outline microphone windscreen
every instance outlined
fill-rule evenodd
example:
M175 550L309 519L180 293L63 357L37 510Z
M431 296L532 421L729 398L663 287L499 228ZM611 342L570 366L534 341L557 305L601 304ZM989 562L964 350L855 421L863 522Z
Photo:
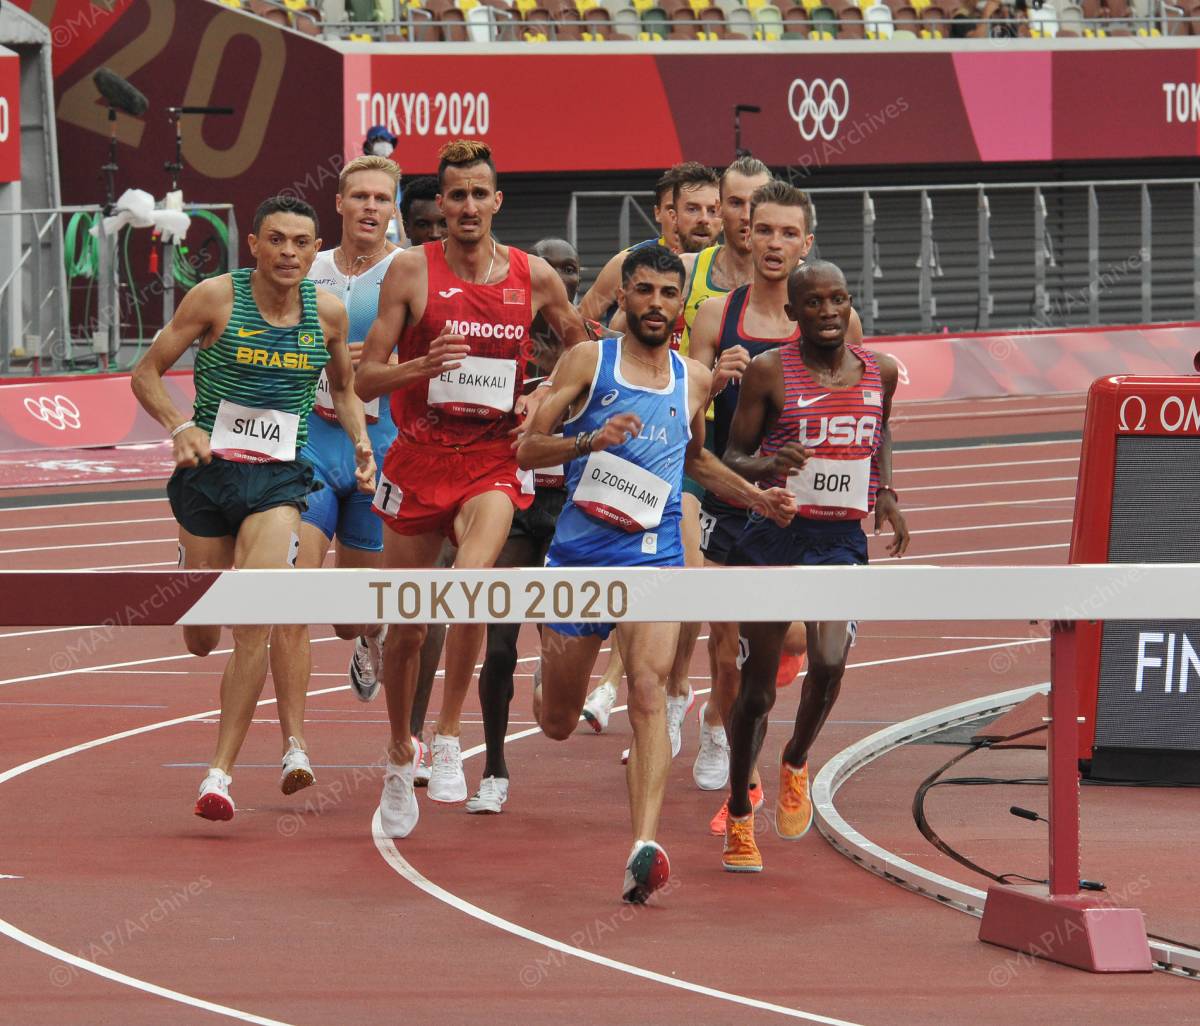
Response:
M93 81L101 95L113 106L133 116L141 116L148 108L148 100L144 95L124 78L107 68L101 68L94 73Z

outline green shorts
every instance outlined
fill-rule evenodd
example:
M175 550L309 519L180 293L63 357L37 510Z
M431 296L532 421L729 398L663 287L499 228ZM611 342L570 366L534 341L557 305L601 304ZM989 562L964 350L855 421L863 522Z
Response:
M684 493L690 494L703 501L705 494L705 489L691 478L685 475L682 488ZM707 420L704 443L704 449L715 453L713 423Z
M167 492L174 517L184 530L199 537L236 537L244 520L251 515L281 506L293 506L302 513L307 507L307 495L312 489L314 477L312 466L304 460L264 463L233 462L214 457L210 463L188 468L178 468L167 483Z

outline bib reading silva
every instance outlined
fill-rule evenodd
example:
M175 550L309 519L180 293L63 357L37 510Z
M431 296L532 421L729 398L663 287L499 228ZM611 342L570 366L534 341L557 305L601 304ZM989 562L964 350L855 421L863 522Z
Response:
M564 432L571 435L598 429L615 413L634 413L643 421L640 435L620 445L573 460L566 467L566 482L569 498L559 520L549 554L550 565L672 565L683 562L680 523L684 459L690 436L687 369L681 357L670 351L671 380L665 388L658 390L630 384L620 374L621 339L602 339L595 378L583 409L565 424Z
M297 450L307 439L307 417L314 403L318 378L329 358L318 316L315 284L307 280L300 282L302 313L300 324L288 328L267 324L255 303L250 284L251 268L231 271L234 292L233 309L228 323L216 342L197 353L194 372L196 392L193 420L210 435L213 454L234 462L287 462L295 459Z
M486 285L467 282L452 273L439 242L424 244L428 277L426 308L420 321L405 331L397 349L401 363L427 354L431 342L447 330L463 336L471 351L460 366L421 385L392 392L392 412L400 439L420 445L438 445L462 449L505 440L517 422L512 410L524 380L523 348L532 319L530 272L526 253L509 246L509 274L499 283Z
M762 487L780 486L788 488L796 497L799 517L821 520L862 520L873 508L878 479L877 451L881 440L883 388L877 363L871 351L852 345L846 346L864 365L862 380L854 386L835 390L814 381L795 344L780 348L785 388L785 403L777 422L761 443L761 456L771 456L788 442L796 442L815 452L802 470L783 479L776 477L761 482Z

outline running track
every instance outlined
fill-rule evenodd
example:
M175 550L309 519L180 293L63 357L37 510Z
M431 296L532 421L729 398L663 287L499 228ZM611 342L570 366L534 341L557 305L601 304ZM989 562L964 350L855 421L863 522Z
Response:
M328 640L316 644L308 737L320 784L289 799L277 792L278 728L268 703L252 729L235 778L238 818L221 826L191 816L192 797L213 744L216 685L225 656L187 657L175 630L0 630L0 823L0 1021L23 1024L380 1023L410 1019L456 1023L731 1023L841 1021L876 1026L915 1023L1193 1023L1200 993L1191 982L1163 975L1095 977L981 945L975 921L871 876L836 853L815 833L790 846L760 829L766 872L751 878L723 874L707 822L722 796L695 790L689 773L697 739L694 716L672 771L661 836L675 868L670 892L638 911L617 902L628 821L619 751L628 744L628 721L617 715L607 735L580 734L559 746L532 732L511 744L512 797L503 816L479 818L423 800L418 831L395 847L372 836L384 707L356 703L343 684L348 645ZM914 537L910 559L949 565L1047 564L1065 562L1079 449L1080 399L910 406L901 425L897 479ZM975 697L1047 680L1047 645L1024 623L880 624L864 624L841 699L814 752L815 765L882 725ZM1087 788L1084 794L1084 873L1137 896L1153 931L1195 944L1200 872L1190 855L1200 837L1188 794ZM126 488L102 503L49 490L0 502L0 557L11 570L173 566L176 537L166 502ZM982 887L985 883L929 848L907 811L917 782L958 749L912 745L871 765L838 796L843 814L869 836L911 860ZM1011 802L1044 809L1044 788L1004 789L958 796L946 787L929 800L930 818L947 840L997 869L1042 875L1042 828L1004 815ZM1043 753L982 754L978 772L1014 777L1044 773ZM511 731L529 732L529 678L536 646L523 645ZM782 691L765 748L764 766L774 766L799 694ZM481 743L477 712L468 713L463 747ZM693 684L708 687L703 651L697 651ZM472 787L479 777L478 757L466 764ZM78 752L28 767L78 745Z

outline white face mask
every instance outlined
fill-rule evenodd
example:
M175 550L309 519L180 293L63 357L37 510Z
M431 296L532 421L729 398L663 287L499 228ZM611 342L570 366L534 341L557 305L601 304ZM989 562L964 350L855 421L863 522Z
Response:
M382 157L390 157L394 149L392 144L386 141L375 141L372 147L372 154Z

